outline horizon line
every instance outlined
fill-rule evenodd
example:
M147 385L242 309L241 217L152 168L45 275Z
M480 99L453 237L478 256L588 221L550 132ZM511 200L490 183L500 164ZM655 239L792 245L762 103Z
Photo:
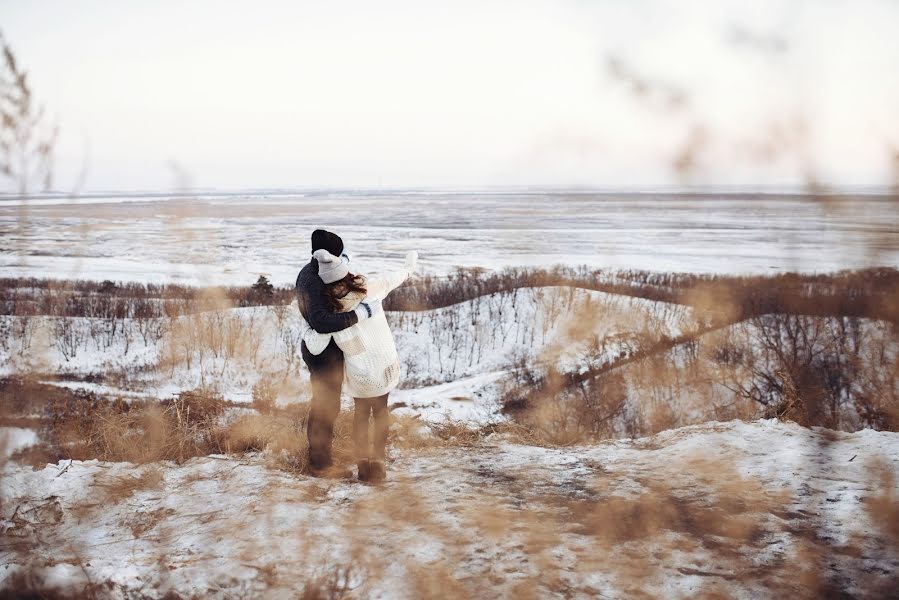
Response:
M876 184L818 184L814 186L799 184L657 184L583 185L505 185L408 185L387 186L373 185L334 186L330 185L306 186L235 187L203 187L173 188L91 189L78 192L55 190L46 190L32 193L0 192L0 200L22 199L77 198L90 198L106 196L187 197L200 194L207 195L237 196L250 194L257 195L282 195L326 193L374 193L397 192L409 194L421 193L438 194L477 194L532 193L609 194L613 193L638 194L687 194L691 193L746 194L835 195L850 193L860 193L866 195L889 195L898 193L896 185Z

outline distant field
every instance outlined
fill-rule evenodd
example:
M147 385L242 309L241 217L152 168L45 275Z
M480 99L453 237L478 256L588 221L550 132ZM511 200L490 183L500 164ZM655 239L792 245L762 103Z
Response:
M245 285L266 273L277 286L290 284L309 253L309 234L315 227L325 227L341 233L361 272L373 272L399 266L406 249L418 249L424 271L439 275L461 267L545 266L557 264L664 272L767 274L788 271L817 272L871 266L899 266L899 223L889 195L834 196L824 203L803 195L733 194L708 195L545 192L402 192L320 191L303 193L92 196L75 199L45 197L23 202L9 198L0 199L0 268L7 277L27 276L166 283Z

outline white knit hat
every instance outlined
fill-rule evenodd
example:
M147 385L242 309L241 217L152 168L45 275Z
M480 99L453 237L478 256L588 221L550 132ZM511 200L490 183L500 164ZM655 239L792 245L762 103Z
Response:
M313 256L318 262L318 273L320 277L325 284L329 284L343 279L349 272L348 260L343 256L338 257L323 249L314 251Z

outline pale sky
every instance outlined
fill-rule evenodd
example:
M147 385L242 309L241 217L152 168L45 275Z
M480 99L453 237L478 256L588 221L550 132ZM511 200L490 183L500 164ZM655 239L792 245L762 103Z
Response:
M376 2L324 1L243 2L207 1L6 1L0 2L0 28L31 75L33 87L61 128L55 188L68 189L86 163L86 189L170 189L177 184L171 164L178 163L196 187L221 189L334 186L650 185L683 182L671 166L695 128L705 132L689 182L725 184L783 184L800 182L804 169L837 184L886 184L895 179L893 156L899 149L899 1L697 1L681 0ZM773 134L805 148L767 163L753 158ZM625 81L612 75L610 58L617 59L623 73L652 81L645 96L635 96ZM686 100L672 111L672 97Z

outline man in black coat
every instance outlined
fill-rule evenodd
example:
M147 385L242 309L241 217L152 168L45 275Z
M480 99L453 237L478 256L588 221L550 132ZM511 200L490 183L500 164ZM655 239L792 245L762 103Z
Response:
M331 449L334 422L340 410L340 396L344 372L344 355L332 339L324 351L317 355L310 353L304 342L301 346L302 357L310 372L312 391L312 401L307 423L307 433L310 465L315 470L324 470L332 464ZM300 270L296 282L296 288L299 310L310 327L321 334L333 333L347 328L364 319L372 316L381 310L380 300L363 303L353 311L344 313L333 313L328 307L326 296L327 290L318 273L318 262L314 258ZM334 233L319 229L312 233L312 252L323 248L335 256L343 255L344 247L342 239Z

